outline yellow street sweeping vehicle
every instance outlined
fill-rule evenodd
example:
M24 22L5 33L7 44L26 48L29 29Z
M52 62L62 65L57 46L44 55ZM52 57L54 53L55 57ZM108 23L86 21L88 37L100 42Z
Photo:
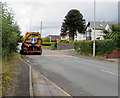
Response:
M27 32L25 36L23 37L22 42L23 40L20 52L22 54L33 54L34 53L35 54L36 53L41 55L42 53L42 46L41 48L42 44L41 34L38 33L40 32Z

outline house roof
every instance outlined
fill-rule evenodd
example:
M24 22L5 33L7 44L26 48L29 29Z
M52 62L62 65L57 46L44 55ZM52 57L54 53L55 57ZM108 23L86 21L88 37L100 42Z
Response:
M99 30L103 30L107 25L108 24L110 23L108 22L104 22L106 21L100 22L101 21L96 21L95 24L95 29ZM91 21L89 22L91 27L92 28L94 29L94 21Z
M49 38L51 37L51 39L60 39L61 38L60 35L49 35L44 38L46 38L50 37Z
M68 34L70 32L65 32L63 33L64 32L60 33L61 36L64 35Z

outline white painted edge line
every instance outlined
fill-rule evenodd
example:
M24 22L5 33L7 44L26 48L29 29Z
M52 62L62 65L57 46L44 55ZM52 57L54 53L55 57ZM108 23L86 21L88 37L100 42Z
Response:
M62 91L62 92L68 96L70 96L73 97L61 88L55 84L43 75L40 75L43 77L47 80L58 89Z
M105 72L113 75L120 76L119 74L109 71L105 70L100 70L103 72Z

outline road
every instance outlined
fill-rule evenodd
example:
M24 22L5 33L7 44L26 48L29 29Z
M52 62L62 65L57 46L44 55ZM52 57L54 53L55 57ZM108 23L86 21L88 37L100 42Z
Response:
M41 56L39 55L28 55L27 58L27 62L29 62L33 69L42 74L65 91L69 94L73 96L118 96L118 62L113 62L102 60L98 60L91 58L84 58L68 55L69 54L67 51L53 50L43 50L43 54Z

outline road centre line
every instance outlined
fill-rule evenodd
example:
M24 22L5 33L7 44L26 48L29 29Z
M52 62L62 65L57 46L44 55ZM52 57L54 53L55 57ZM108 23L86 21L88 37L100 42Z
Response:
M103 72L105 72L113 75L120 76L120 75L119 75L116 73L110 71L104 70L100 70Z

